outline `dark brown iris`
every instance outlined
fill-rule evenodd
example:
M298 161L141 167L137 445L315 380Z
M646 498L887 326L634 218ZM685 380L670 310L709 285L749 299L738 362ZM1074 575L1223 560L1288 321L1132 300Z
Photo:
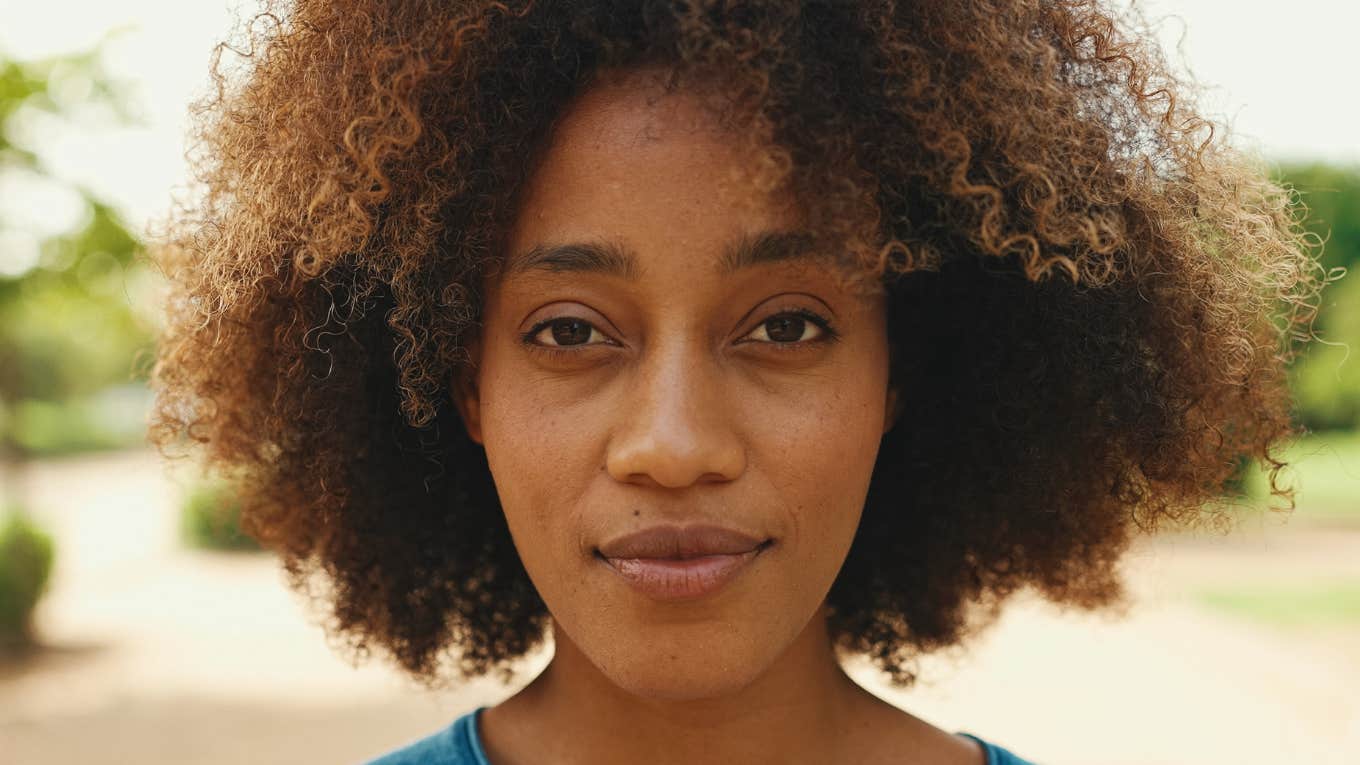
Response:
M560 345L567 345L584 344L589 340L592 328L590 324L576 319L565 319L554 322L551 326L554 341Z
M802 336L806 320L797 316L790 315L769 318L765 323L768 335L774 342L797 342Z

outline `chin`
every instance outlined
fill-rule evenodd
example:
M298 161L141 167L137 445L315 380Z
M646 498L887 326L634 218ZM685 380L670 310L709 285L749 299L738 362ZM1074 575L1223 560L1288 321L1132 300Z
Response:
M724 697L738 693L753 682L759 673L753 668L748 667L739 672L722 665L697 666L650 663L643 659L637 666L614 672L604 672L621 690L639 698L667 702L699 701Z
M673 624L664 636L655 632L649 637L611 644L606 641L585 648L593 664L612 684L634 696L660 701L684 701L716 698L740 692L767 671L779 653L780 646L771 643L768 633L745 635L724 631L719 623L691 624L692 629L677 629Z

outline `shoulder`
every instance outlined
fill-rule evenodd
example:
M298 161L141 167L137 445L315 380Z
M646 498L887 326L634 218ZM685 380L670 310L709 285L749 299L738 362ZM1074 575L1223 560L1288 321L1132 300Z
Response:
M983 749L986 756L985 765L1038 765L1016 755L1002 747L973 734L961 731L957 734L976 741Z
M362 764L367 765L489 765L479 743L477 729L477 718L483 708L479 708L461 716L445 727L428 735L400 746Z

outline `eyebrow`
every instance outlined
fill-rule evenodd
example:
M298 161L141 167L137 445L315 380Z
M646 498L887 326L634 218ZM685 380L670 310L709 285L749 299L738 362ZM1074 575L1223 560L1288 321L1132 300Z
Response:
M636 280L640 274L639 261L634 253L616 241L599 241L535 246L509 259L505 271L506 276L533 270L544 270L552 272L588 272ZM717 264L720 275L730 275L740 270L758 265L811 258L814 254L812 234L799 230L765 231L755 235L742 235L725 249Z

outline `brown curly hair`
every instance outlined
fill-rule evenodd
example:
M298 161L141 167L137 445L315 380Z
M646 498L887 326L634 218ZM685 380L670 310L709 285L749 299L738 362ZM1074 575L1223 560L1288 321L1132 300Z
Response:
M444 2L298 0L277 13L271 3L245 27L245 45L218 45L211 68L216 88L196 103L191 160L203 194L167 215L153 253L173 287L153 378L158 393L148 437L163 450L184 444L240 486L244 530L281 556L293 587L305 590L324 571L333 633L346 635L356 656L381 646L415 679L430 684L451 644L463 679L500 669L544 641L549 616L513 548L482 448L467 436L449 393L478 322L484 275L497 260L521 188L564 105L604 68L665 64L679 83L722 82L709 106L748 136L767 190L785 185L807 204L811 228L857 277L888 292L892 382L902 391L899 425L884 436L857 537L827 600L836 649L867 656L899 686L914 681L913 656L959 643L993 621L1003 600L1028 585L1055 602L1090 609L1127 604L1117 565L1134 532L1227 519L1228 486L1246 461L1269 463L1270 492L1294 505L1293 489L1277 486L1278 448L1296 436L1285 367L1311 333L1320 272L1296 196L1227 144L1195 106L1195 86L1171 73L1142 18L1074 0L973 0L922 4L883 0L463 0ZM245 62L232 77L222 69L226 49Z

